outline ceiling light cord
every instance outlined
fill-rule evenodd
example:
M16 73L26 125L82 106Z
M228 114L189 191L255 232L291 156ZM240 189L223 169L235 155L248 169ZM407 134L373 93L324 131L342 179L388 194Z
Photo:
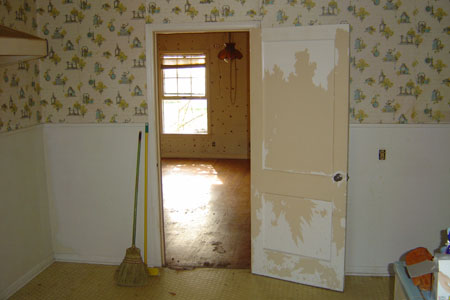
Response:
M243 56L241 52L235 48L235 44L231 40L231 32L228 32L228 38L229 42L225 44L225 48L218 53L218 58L226 63L230 63L229 79L230 91L230 100L233 105L236 103L237 93L237 68L236 59L242 59ZM234 80L234 98L233 95L233 89L232 66L234 60L235 77ZM220 68L219 71L220 73Z
M230 62L230 101L233 106L236 102L237 94L237 67L236 60L234 60L235 73L234 80L234 96L233 98L233 94L232 71L232 67L233 61Z

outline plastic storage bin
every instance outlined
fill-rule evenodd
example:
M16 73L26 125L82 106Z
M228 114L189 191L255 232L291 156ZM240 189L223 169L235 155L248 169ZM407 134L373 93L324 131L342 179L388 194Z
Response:
M394 295L394 300L432 300L431 292L425 291L421 291L414 285L412 281L409 277L406 271L406 266L405 262L399 261L394 263L395 280Z

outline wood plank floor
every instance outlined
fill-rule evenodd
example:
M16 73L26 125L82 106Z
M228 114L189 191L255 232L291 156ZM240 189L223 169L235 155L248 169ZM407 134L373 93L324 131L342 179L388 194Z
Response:
M249 160L223 159L162 159L164 221L166 254L166 262L169 267L214 267L239 268L250 268L250 167Z

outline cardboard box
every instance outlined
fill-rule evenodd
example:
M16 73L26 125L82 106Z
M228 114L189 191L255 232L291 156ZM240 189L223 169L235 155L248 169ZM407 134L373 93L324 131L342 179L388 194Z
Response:
M438 271L434 272L433 293L433 299L438 300L450 300L450 255L446 254L437 254L434 258L435 263L437 267Z

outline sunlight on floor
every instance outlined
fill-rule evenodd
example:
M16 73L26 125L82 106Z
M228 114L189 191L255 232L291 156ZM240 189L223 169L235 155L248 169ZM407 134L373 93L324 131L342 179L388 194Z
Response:
M167 264L172 267L217 267L248 268L250 264L250 212L249 181L249 160L201 159L173 159L162 160L162 175L164 218L165 256Z
M179 164L169 170L163 181L163 187L164 205L165 209L170 211L170 221L181 222L188 224L195 222L198 226L208 222L207 217L210 211L211 200L211 196L214 191L214 186L224 184L219 178L217 172L211 164L192 165L188 166ZM203 214L195 216L195 220L193 220L191 215L186 212L186 210L194 210L200 208ZM184 168L189 167L191 174L185 173ZM176 186L178 188L167 188ZM195 169L191 168L196 165ZM206 218L201 218L203 216Z

